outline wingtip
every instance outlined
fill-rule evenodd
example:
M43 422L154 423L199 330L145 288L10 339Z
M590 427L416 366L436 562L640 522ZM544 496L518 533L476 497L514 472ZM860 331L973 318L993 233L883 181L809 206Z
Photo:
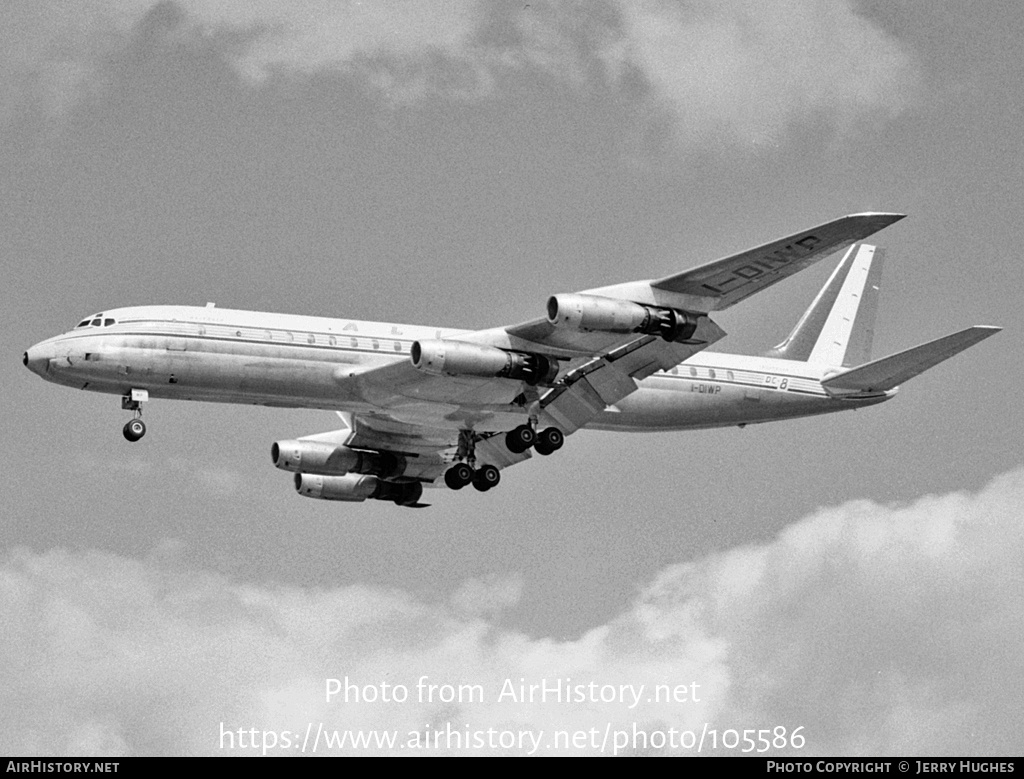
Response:
M885 222L887 225L892 224L905 218L907 214L892 212L860 212L862 213L851 214L850 217L860 219L868 219Z

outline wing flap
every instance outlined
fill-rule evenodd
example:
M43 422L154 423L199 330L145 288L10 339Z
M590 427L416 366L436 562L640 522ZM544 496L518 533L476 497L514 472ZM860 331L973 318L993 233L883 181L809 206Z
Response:
M656 336L646 335L592 360L567 374L560 383L541 398L540 404L543 411L566 433L573 432L637 389L636 382L656 372L677 365L725 336L725 332L709 319L702 316L691 343L667 342Z
M893 355L870 362L823 379L822 384L829 393L837 396L888 391L983 340L999 332L1002 328L989 326L974 326Z

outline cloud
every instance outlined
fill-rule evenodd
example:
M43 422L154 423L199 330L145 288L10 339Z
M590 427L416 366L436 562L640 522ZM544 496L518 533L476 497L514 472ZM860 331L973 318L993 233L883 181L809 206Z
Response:
M239 584L217 573L181 569L180 555L159 552L141 561L102 552L14 550L0 567L0 749L12 755L216 754L233 743L235 753L252 753L250 728L295 740L287 751L301 752L300 736L312 729L393 732L402 739L444 732L436 752L445 752L447 732L529 734L542 738L542 752L598 752L594 732L632 741L634 728L654 743L623 744L624 751L662 751L657 734L686 731L783 728L807 737L801 754L1012 754L1020 751L1023 704L1017 691L1024 669L1018 642L1024 626L1024 562L1020 553L1024 469L1016 469L974 494L955 493L891 507L860 500L820 511L793 524L771 543L740 548L667 569L645 588L629 611L569 642L529 636L498 625L502 609L516 605L520 582L492 577L469 581L448 605L370 586L318 589ZM580 701L529 700L529 685L568 685ZM556 731L580 733L578 746L548 749ZM469 751L522 753L530 748L497 743ZM654 702L656 685L675 696L675 702ZM327 679L339 680L328 703Z
M671 106L679 122L679 135L704 142L723 131L736 140L758 144L776 142L789 124L821 118L842 128L861 117L893 115L907 106L916 88L917 68L907 47L855 12L852 3L790 0L768 3L745 0L717 0L697 3L655 2L622 4L627 32L615 60L638 65L661 99Z
M257 84L273 73L335 70L364 80L392 103L410 103L430 97L470 100L485 98L520 77L542 76L591 97L630 101L639 117L670 116L680 140L694 145L722 142L758 145L779 143L792 125L820 121L842 133L866 118L886 118L904 109L914 98L919 81L914 54L844 1L822 4L815 0L671 2L667 0L506 4L467 0L438 3L378 2L368 3L321 0L165 0L155 3L132 0L17 0L9 13L13 21L0 34L0 72L8 86L0 101L9 115L17 90L34 89L52 113L64 110L82 92L102 87L104 63L123 45L158 47L164 44L216 46L246 79Z

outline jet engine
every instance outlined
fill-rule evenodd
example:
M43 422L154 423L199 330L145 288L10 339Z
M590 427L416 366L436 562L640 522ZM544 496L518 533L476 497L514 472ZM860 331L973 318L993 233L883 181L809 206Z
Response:
M348 473L367 474L384 477L394 477L402 475L406 468L406 459L402 456L387 452L359 450L315 440L288 440L273 442L271 449L272 460L275 466L283 470L322 475L340 475Z
M463 342L439 340L414 341L411 350L411 360L414 367L429 374L438 375L466 375L486 377L500 377L521 380L531 385L547 384L553 381L559 371L557 359L539 354L504 350L500 348Z
M659 335L667 341L687 341L693 336L698 324L698 315L676 309L651 306L602 296L579 294L560 294L550 297L547 303L548 320L552 325L574 330Z
M360 502L370 499L391 501L401 506L412 506L418 503L423 491L423 485L418 482L399 483L386 481L376 476L350 473L342 476L331 476L301 473L296 473L294 479L297 492L301 495L317 499L352 502Z

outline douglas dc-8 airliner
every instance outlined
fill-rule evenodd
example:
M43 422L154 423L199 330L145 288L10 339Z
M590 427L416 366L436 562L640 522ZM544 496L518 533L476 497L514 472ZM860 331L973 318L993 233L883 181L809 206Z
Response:
M145 433L140 404L160 398L333 410L343 419L343 429L272 443L274 465L292 473L300 495L335 501L385 500L419 508L424 485L488 490L500 482L500 470L537 454L550 455L580 428L625 431L679 430L751 424L864 407L889 400L903 382L1000 330L978 325L879 360L869 359L883 251L859 241L904 217L900 214L865 213L847 216L682 273L549 297L546 316L512 326L472 331L203 307L149 306L113 309L87 317L66 333L30 347L23 364L46 380L78 388L120 395L122 408L134 414L124 428L125 439L137 442ZM705 352L726 334L708 317L844 248L844 258L786 340L762 356Z

